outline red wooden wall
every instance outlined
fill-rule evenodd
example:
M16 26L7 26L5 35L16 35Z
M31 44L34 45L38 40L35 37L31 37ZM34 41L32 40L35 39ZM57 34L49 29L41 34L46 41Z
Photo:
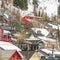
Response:
M11 57L9 60L22 60L22 58L18 52L16 51Z

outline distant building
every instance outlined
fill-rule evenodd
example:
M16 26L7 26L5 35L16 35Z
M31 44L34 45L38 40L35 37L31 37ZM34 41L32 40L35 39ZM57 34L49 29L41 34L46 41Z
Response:
M28 45L30 51L31 50L35 50L39 48L41 48L44 46L44 43L38 38L33 35L32 35L28 38L26 38L26 41L30 42L31 44ZM39 46L40 46L41 47L39 47Z

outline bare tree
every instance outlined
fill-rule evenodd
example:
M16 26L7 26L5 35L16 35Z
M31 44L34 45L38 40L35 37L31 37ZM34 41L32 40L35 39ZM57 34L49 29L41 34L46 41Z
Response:
M33 0L34 10L34 16L37 16L37 12L38 2L37 4L38 0Z
M18 37L17 36L17 41L18 47L20 43L21 44L23 41L24 43L24 38L26 37L26 33L25 30L22 30Z

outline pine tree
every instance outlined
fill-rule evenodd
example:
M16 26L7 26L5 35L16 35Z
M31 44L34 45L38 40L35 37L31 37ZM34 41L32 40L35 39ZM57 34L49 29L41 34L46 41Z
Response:
M26 0L14 0L14 5L21 8L23 10L29 9L28 8L28 1Z

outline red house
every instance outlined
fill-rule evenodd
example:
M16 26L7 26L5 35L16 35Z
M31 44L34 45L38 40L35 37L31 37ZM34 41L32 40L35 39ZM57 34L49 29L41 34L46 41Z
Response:
M22 56L19 54L21 53L19 53L16 51L15 51L12 56L11 56L9 60L22 60Z
M4 32L3 34L4 30L0 28L0 41L11 42L12 40L11 41L11 36L8 34L4 34Z
M11 41L11 37L8 33L7 35L3 35L2 40L6 42L11 42L12 40Z
M31 22L34 18L39 20L43 20L42 19L41 17L33 16L24 16L22 19L23 25L31 25ZM30 18L31 20L30 22L29 20Z
M0 48L0 60L23 60L23 57L21 53L17 51L7 50L1 50Z

